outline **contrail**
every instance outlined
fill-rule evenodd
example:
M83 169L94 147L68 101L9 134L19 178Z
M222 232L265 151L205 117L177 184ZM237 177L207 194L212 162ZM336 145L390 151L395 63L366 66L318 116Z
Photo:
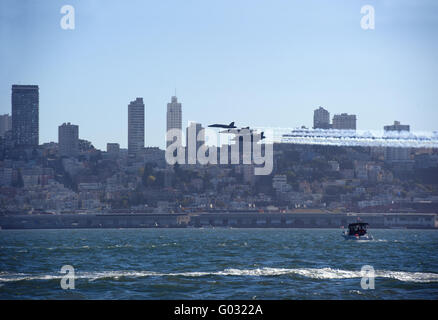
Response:
M267 133L266 143L283 143L300 144L319 145L342 146L382 147L426 148L438 148L438 131L426 132L391 131L351 130L321 129L312 129L302 128L294 129L290 128L260 127L255 128L259 130L263 130Z

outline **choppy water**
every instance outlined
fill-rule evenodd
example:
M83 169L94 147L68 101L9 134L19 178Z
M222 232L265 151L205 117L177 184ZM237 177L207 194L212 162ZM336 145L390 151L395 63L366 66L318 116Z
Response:
M376 240L360 242L342 240L341 230L295 229L143 229L97 230L26 230L20 231L0 230L0 298L7 299L236 299L438 299L438 231L406 230L371 230ZM75 267L75 290L62 290L60 284L61 276L60 270L64 264ZM361 268L365 265L371 265L375 270L375 290L365 290L361 288Z

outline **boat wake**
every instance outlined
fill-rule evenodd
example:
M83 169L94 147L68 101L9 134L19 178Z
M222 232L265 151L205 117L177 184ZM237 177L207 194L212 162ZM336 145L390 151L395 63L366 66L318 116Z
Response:
M121 278L161 277L193 277L216 276L243 276L264 277L286 275L296 275L313 279L344 279L361 278L363 274L359 271L355 271L327 268L295 268L291 269L285 268L274 268L264 267L266 268L246 269L237 269L231 268L220 271L206 272L171 272L167 273L148 271L112 271L90 272L76 272L75 279L87 279L91 282L92 281L104 279L112 279L117 280ZM376 278L382 278L393 279L404 282L429 283L434 282L438 282L438 273L395 271L376 270L375 275ZM12 282L30 280L47 280L60 279L65 275L60 273L50 274L32 274L16 273L0 272L0 282Z

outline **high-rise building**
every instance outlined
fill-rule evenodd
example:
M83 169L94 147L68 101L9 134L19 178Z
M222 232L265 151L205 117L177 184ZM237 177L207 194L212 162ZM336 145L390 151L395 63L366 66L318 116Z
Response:
M385 161L390 162L406 161L410 159L411 148L401 147L386 147L384 155ZM410 132L410 125L403 125L398 121L394 121L393 125L384 126L385 133L396 132Z
M139 156L144 147L145 143L145 107L143 102L143 98L136 98L136 101L131 101L128 107L128 154L131 156Z
M12 129L12 117L8 114L3 114L5 115L0 115L0 137L5 137L5 133L10 130Z
M74 157L78 155L79 151L79 125L73 125L70 123L64 123L58 127L58 139L59 153L61 156Z
M167 117L166 134L169 130L174 129L179 129L180 135L182 131L182 107L181 103L178 103L177 98L176 96L172 96L171 101L171 102L167 104ZM166 146L167 147L173 142L171 141L167 141ZM179 138L181 142L182 137L181 134Z
M14 140L17 145L32 146L37 146L39 143L39 89L37 85L12 85L12 135Z
M346 113L344 113L340 114L334 115L332 125L333 129L346 130L356 130L356 115L350 115Z
M188 127L186 129L186 163L191 164L196 163L196 159L197 153L199 149L205 142L205 132L201 130L204 129L200 123L190 122ZM192 152L192 156L195 157L189 161L190 156L189 152Z
M320 106L319 108L314 110L313 124L313 128L316 129L318 128L323 129L328 129L331 127L330 122L330 112Z

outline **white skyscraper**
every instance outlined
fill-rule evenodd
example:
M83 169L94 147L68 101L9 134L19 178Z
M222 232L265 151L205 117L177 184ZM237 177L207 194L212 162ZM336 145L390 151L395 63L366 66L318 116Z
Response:
M136 98L136 100L131 102L128 106L128 154L131 156L137 156L143 150L145 142L145 107L143 102L143 98Z
M178 103L177 98L176 96L172 96L171 101L171 102L167 104L167 120L166 133L171 129L179 129L181 133L182 131L182 110L181 103ZM173 142L166 142L166 147L170 145ZM180 142L183 136L180 136Z

